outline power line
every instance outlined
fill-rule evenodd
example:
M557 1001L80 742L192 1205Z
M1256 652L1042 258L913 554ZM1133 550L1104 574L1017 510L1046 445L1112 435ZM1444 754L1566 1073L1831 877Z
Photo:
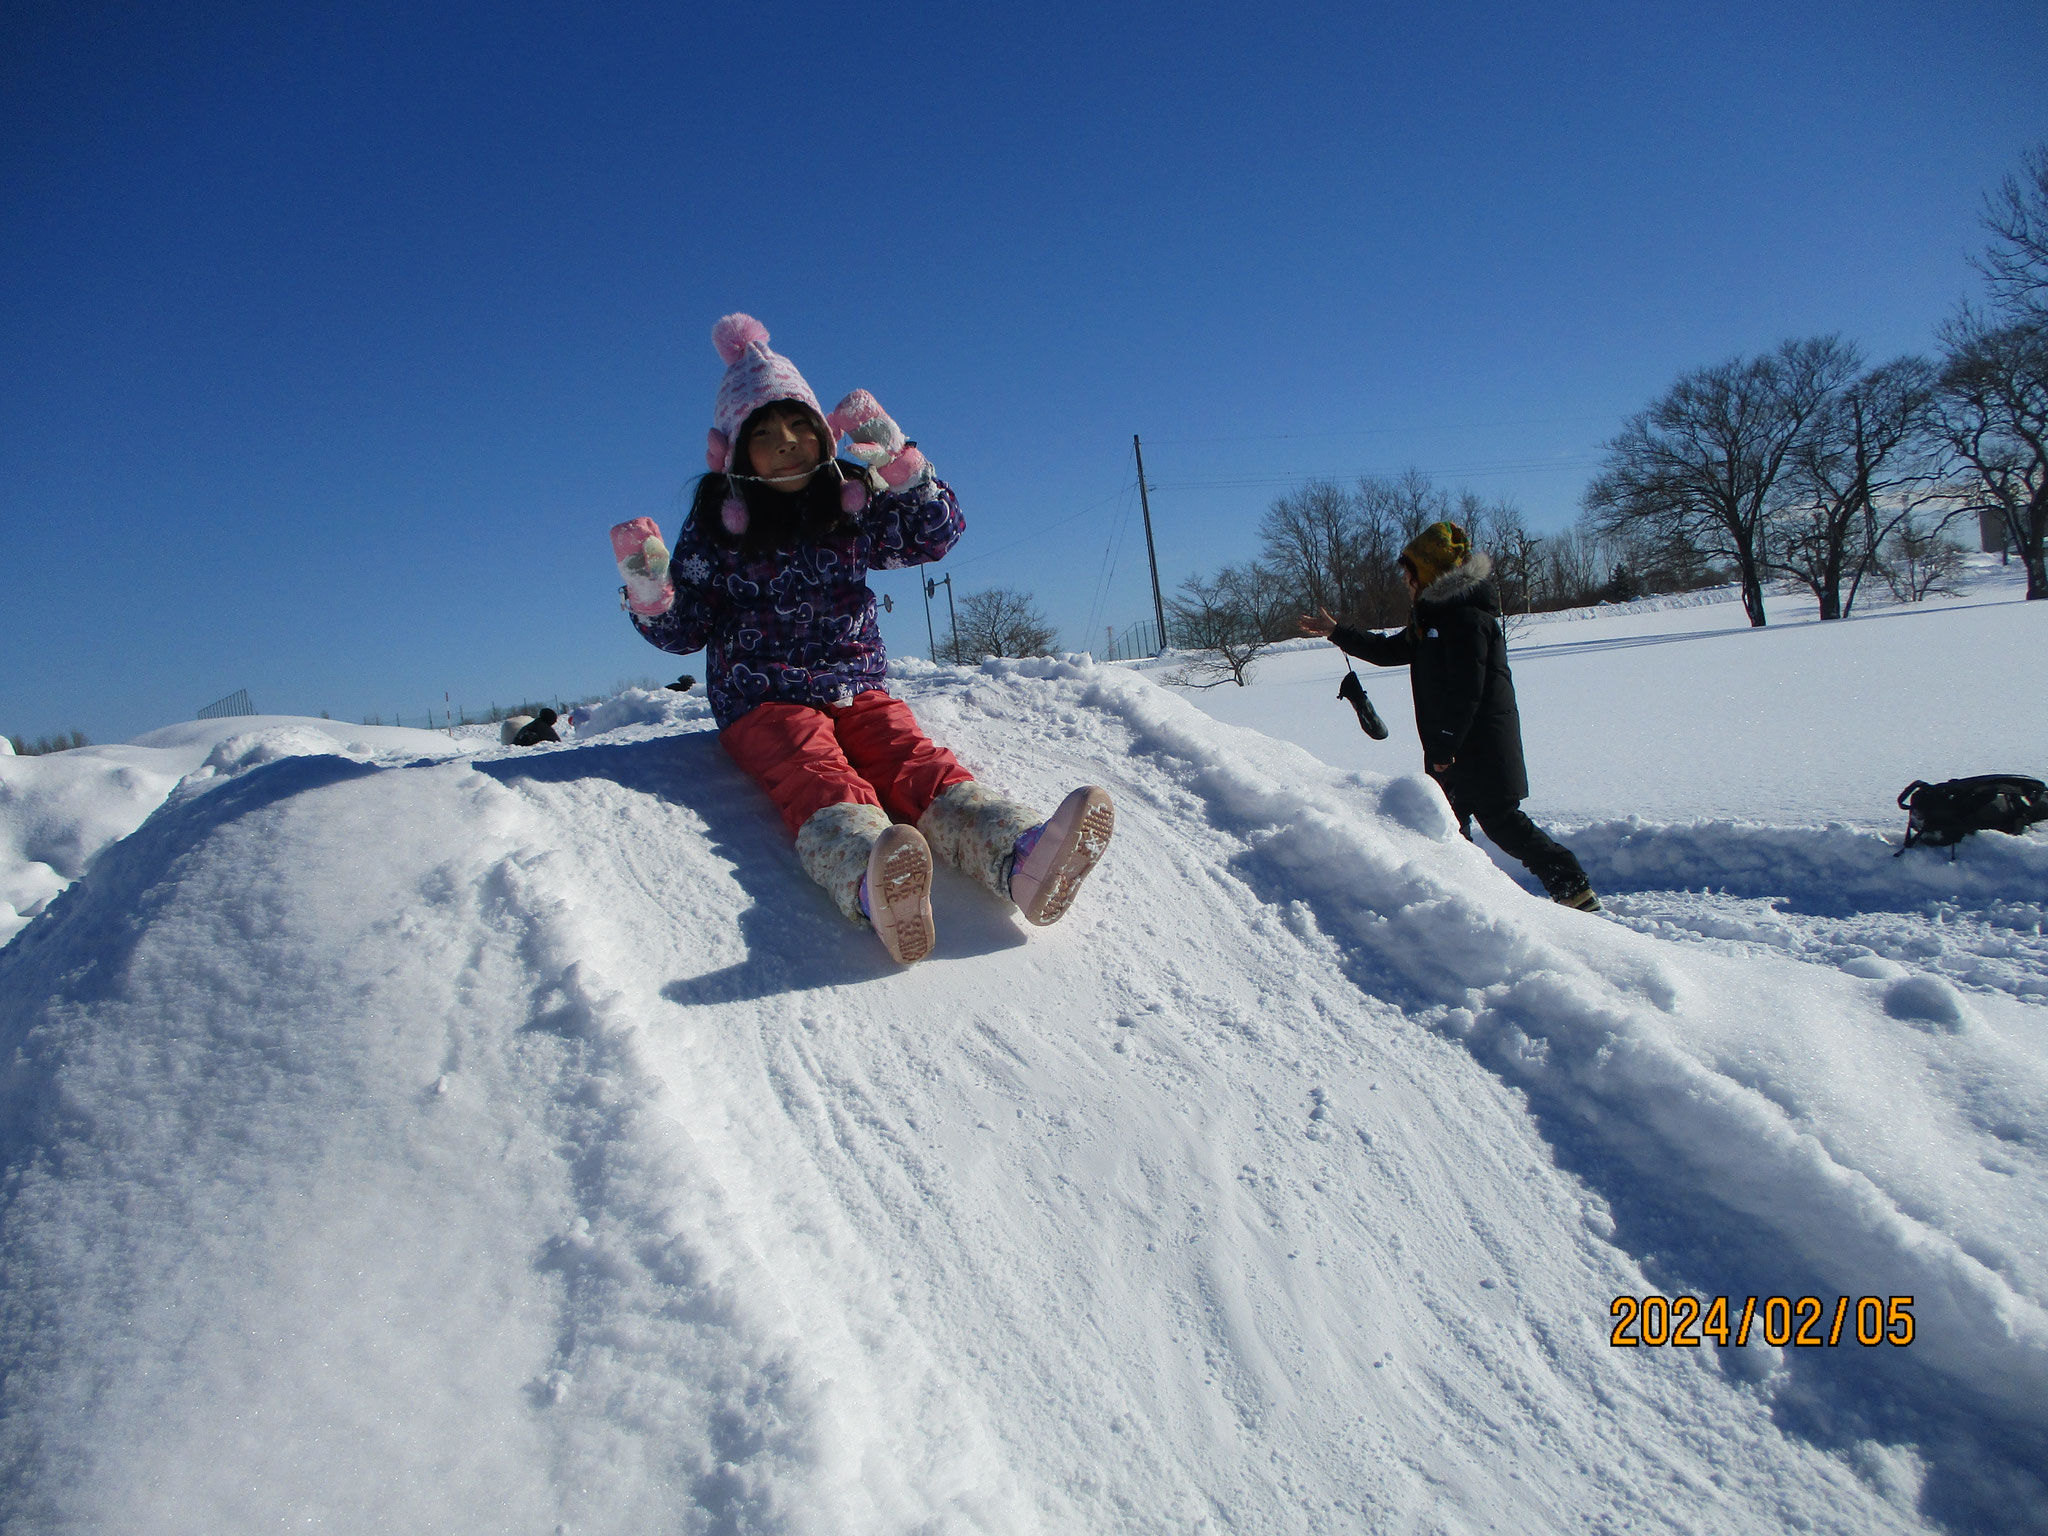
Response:
M1030 542L1060 527L1084 517L1115 500L1126 492L1121 491L1091 504L1077 512L1044 525L1033 532L999 547L979 553L953 563L956 568L990 558Z
M1406 473L1410 465L1397 469L1384 467L1355 470L1289 471L1259 475L1150 482L1151 488L1160 490L1256 488L1293 484L1311 480L1331 480L1377 477L1384 478ZM1581 471L1597 467L1603 461L1596 459L1547 460L1447 467L1421 467L1419 472L1431 478L1551 472Z
M1594 421L1614 421L1614 413L1603 412L1595 414L1521 420L1429 425L1410 425L1325 433L1290 433L1228 437L1210 435L1189 439L1155 439L1155 447L1205 443L1299 441L1324 440L1457 431L1493 430L1508 428L1572 424Z
M1106 603L1124 537L1129 525L1131 485L1127 484L1118 492L1119 510L1107 539L1088 613L1087 632L1091 634L1095 623L1106 610Z

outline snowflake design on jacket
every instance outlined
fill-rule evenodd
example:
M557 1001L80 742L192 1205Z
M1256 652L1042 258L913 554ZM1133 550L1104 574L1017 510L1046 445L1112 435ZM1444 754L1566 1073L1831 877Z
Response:
M828 539L755 555L703 537L693 521L686 522L673 547L672 568L681 579L670 611L654 617L633 616L633 624L652 645L679 655L706 650L707 689L715 719L721 728L762 702L777 701L810 705L841 704L885 686L886 656L876 617L876 601L866 582L868 571L902 569L941 559L959 539L965 524L951 488L934 477L910 488L874 495L846 532Z

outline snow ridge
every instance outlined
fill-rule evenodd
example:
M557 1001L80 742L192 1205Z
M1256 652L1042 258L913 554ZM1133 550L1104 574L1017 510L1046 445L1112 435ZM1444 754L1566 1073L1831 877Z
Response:
M1161 693L1101 683L1088 702L1120 711L1150 747L1189 763L1199 793L1250 842L1247 857L1272 868L1267 884L1284 886L1309 902L1321 927L1352 948L1351 962L1364 976L1398 976L1434 1018L1507 1078L1582 1121L1614 1120L1655 1143L1675 1182L1769 1227L1832 1293L1919 1295L1928 1338L1914 1359L1950 1374L1960 1389L1983 1393L2030 1430L2048 1429L2048 1314L1946 1236L1907 1214L1865 1175L1837 1163L1821 1140L1800 1130L1782 1108L1674 1047L1668 1016L1683 1011L1685 984L1651 949L1635 951L1630 969L1588 964L1590 946L1572 943L1583 921L1539 904L1477 900L1471 886L1507 883L1495 870L1473 871L1473 859L1420 861L1386 834L1389 824L1445 842L1456 835L1447 810L1430 815L1432 791L1419 779L1394 780L1382 794L1378 826L1327 794L1281 788L1215 740L1217 728ZM1985 862L2048 870L2048 847L2004 838ZM1457 881L1449 871L1481 873L1480 881ZM1304 752L1299 777L1314 773Z

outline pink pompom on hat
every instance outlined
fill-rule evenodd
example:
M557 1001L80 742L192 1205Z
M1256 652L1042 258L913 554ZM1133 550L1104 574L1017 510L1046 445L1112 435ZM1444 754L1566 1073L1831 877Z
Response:
M731 468L734 442L746 419L763 406L780 401L795 401L814 412L829 458L836 442L817 397L791 361L768 348L769 332L761 322L740 312L719 319L711 330L714 347L728 366L716 397L713 426L707 444L707 464L714 473Z

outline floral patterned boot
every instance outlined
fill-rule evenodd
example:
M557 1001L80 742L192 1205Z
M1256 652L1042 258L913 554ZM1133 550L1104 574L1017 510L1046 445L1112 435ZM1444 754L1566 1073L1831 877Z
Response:
M998 895L1017 904L1027 921L1042 927L1058 920L1108 845L1114 818L1107 793L1090 786L1072 792L1050 819L972 781L948 787L917 823L936 855Z
M935 930L929 898L933 855L923 836L913 827L892 824L880 807L845 803L820 809L806 821L797 836L797 853L804 870L827 891L849 920L869 923L892 958L906 966L926 957L934 946Z

